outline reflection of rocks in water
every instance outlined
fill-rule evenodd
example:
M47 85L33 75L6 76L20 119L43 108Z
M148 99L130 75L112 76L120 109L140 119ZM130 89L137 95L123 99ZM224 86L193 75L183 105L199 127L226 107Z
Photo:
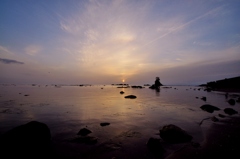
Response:
M137 131L128 130L130 131L123 132L117 137L132 137L139 138L143 135L139 132L135 132Z

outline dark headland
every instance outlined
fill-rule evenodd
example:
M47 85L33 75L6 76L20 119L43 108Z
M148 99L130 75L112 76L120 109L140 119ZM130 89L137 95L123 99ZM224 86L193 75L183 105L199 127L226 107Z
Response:
M207 88L207 90L219 91L224 92L240 92L240 76L237 76L237 77L221 79L221 80L207 82L206 84L199 85L202 86L203 86Z

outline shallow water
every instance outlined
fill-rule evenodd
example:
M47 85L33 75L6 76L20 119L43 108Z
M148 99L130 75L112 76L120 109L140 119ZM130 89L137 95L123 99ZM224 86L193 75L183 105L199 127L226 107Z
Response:
M227 103L224 93L218 92L207 92L202 89L197 90L202 87L188 86L172 86L168 88L161 87L160 92L147 88L140 89L132 88L120 88L110 85L105 86L101 85L78 87L80 86L63 86L59 88L52 86L10 85L0 85L0 135L12 128L33 120L42 122L48 125L51 131L52 138L56 143L75 136L81 128L86 127L92 131L91 136L98 137L98 143L94 145L80 146L84 153L92 153L92 147L98 147L98 151L93 150L101 155L112 157L117 156L124 157L124 153L135 158L135 154L128 153L137 151L138 155L144 158L150 158L146 149L146 142L151 137L160 138L158 134L161 127L167 124L174 124L180 127L193 136L193 142L199 142L203 141L205 132L214 121L208 120L204 120L200 126L199 124L203 119L214 116L219 118L221 124L222 119L217 116L221 113L225 115L223 108L233 108L240 113L240 104L236 103L233 107ZM209 113L204 111L199 108L204 104L210 104L216 106L222 110ZM65 143L62 145L58 144L59 148L74 153L79 148L74 144L66 145ZM179 145L166 145L165 146L168 152L177 149ZM125 95L137 95L137 99L125 99ZM105 147L110 145L110 150L106 152L100 148L104 144ZM109 122L110 126L101 127L100 122ZM207 99L207 102L201 99L204 95ZM237 98L230 93L229 98ZM124 90L124 94L119 93Z

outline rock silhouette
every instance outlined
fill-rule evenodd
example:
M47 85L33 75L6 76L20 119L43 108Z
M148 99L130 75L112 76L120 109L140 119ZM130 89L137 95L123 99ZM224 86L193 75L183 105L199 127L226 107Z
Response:
M180 128L174 125L170 124L171 125L165 125L160 131L160 137L165 141L171 143L181 143L188 142L192 140L192 136L190 135L186 132Z
M50 130L46 124L40 122L34 121L32 121L28 123L17 127L10 130L1 136L0 143L0 148L2 152L0 156L4 156L8 158L44 158L48 156L49 157L51 150L51 137Z

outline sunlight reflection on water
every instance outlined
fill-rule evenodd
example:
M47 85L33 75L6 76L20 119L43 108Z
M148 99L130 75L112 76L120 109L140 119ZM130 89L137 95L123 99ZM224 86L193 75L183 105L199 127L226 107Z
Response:
M16 126L27 123L32 120L36 120L46 123L50 128L53 137L63 133L66 137L77 133L79 129L86 126L93 131L93 135L100 137L104 141L116 137L125 130L133 130L141 134L142 139L146 140L151 136L156 136L160 128L166 124L175 124L187 131L193 136L195 141L199 142L203 139L202 130L213 122L208 120L199 126L202 119L209 117L216 116L220 113L224 114L223 109L229 107L233 107L228 104L223 93L213 92L207 92L202 89L198 90L199 87L189 86L174 86L171 88L162 88L157 92L147 87L142 89L126 88L116 88L116 86L109 85L107 86L89 86L85 87L73 86L62 86L60 89L52 86L1 86L0 103L0 129L2 133ZM222 110L211 113L204 112L199 108L204 104L210 104L218 107ZM138 96L136 99L127 99L123 97L130 94ZM110 126L103 128L98 125L102 122L109 122ZM234 109L240 112L239 103L235 104ZM200 100L203 96L207 97L207 101ZM120 94L120 91L124 91L124 94Z

